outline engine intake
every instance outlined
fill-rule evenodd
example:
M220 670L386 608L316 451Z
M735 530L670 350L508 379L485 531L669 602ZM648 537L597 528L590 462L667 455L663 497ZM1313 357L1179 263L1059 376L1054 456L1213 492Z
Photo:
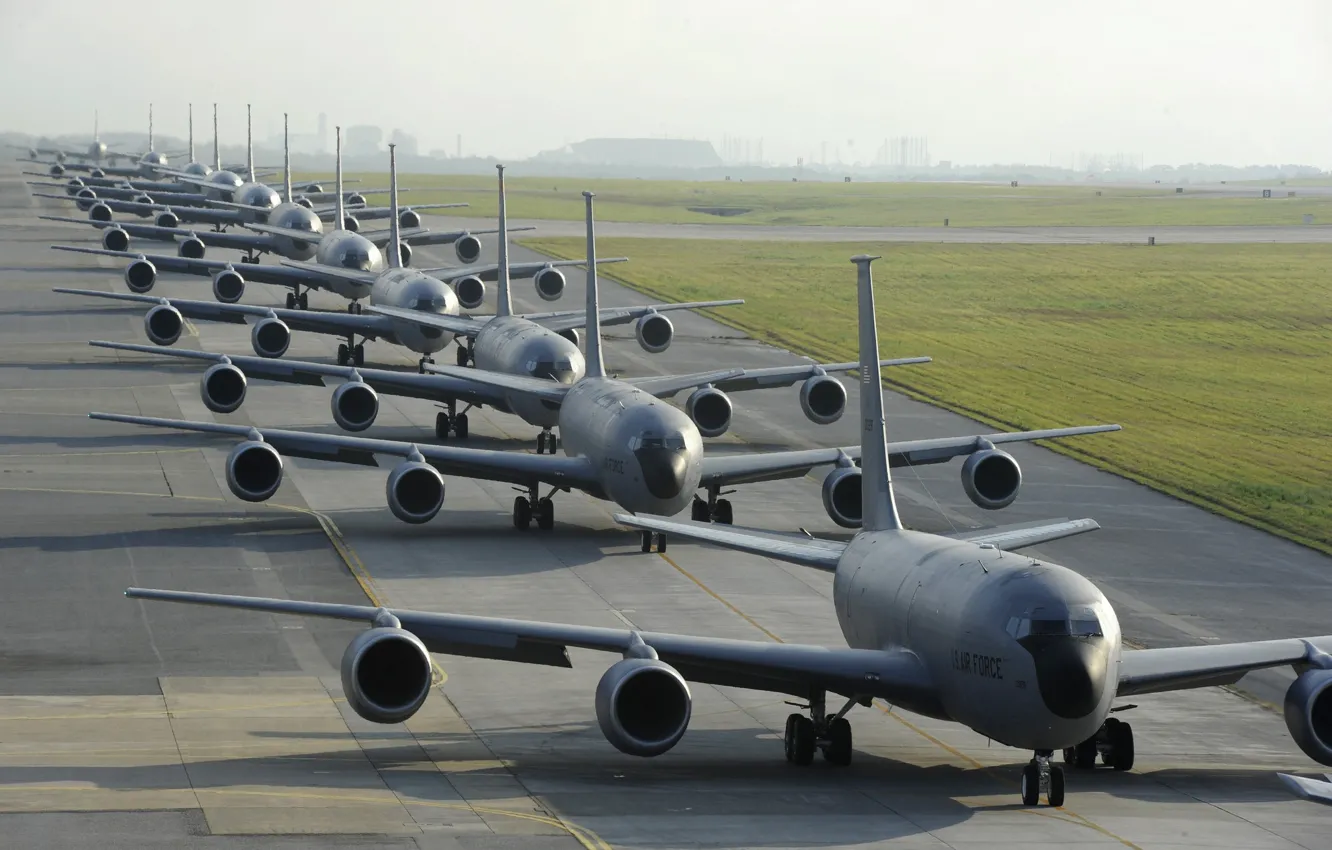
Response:
M75 196L76 206L80 211L88 212L98 199L94 190L86 187L79 190Z
M400 212L399 219L400 227L406 229L416 228L421 227L422 223L420 215L413 210L408 209Z
M398 519L409 524L421 524L433 519L443 505L445 490L443 478L435 468L419 460L409 460L399 465L389 474L386 484L386 493L389 508Z
M686 401L685 411L698 428L700 435L709 438L721 436L729 429L733 411L732 405L726 393L713 387L703 387L693 391Z
M580 345L580 335L578 329L569 328L558 332L558 334L566 339L576 346Z
M845 410L847 402L847 392L841 381L826 375L817 375L807 379L802 385L799 396L802 410L808 419L816 424L823 425L830 424L838 420Z
M433 676L433 669L429 653L419 638L404 629L380 627L363 632L351 641L344 653L340 667L343 690L350 706L361 717L375 723L387 724L404 722L418 711L428 696Z
M478 238L470 234L465 234L454 242L455 253L459 261L465 264L475 263L480 257L482 246Z
M861 469L852 467L840 467L835 469L825 477L822 487L822 498L825 509L829 517L838 525L845 528L860 528L863 523L862 492L861 485Z
M399 254L401 262L404 267L410 266L412 255L412 248L406 241L399 241Z
M154 204L154 199L148 194L141 193L132 197L132 202L145 205L150 205Z
M1284 701L1284 717L1290 734L1299 747L1313 760L1324 765L1332 765L1332 670L1320 669L1310 669L1300 674L1287 690Z
M50 175L54 177L58 177L62 176L66 173L66 169L61 164L52 164L49 170Z
M332 394L330 403L334 421L344 430L354 432L364 431L374 423L379 409L379 403L376 391L363 381L349 381L337 387Z
M635 325L635 336L641 348L649 353L657 354L665 351L671 344L673 337L673 325L667 316L657 313L651 313L641 317Z
M467 276L454 281L453 288L461 306L466 309L475 309L483 305L486 289L485 283L477 276Z
M270 317L261 320L252 326L251 336L252 346L258 356L270 358L277 358L286 353L290 343L291 335L289 327L279 319Z
M167 304L160 304L153 307L145 314L144 323L146 336L153 343L162 346L169 346L177 342L183 329L183 317L177 309Z
M595 700L596 712L600 727L607 740L620 751L630 755L652 757L669 751L684 735L691 717L692 699L687 683L675 669L661 661L649 658L625 658L609 668L598 683Z
M178 256L190 259L202 259L205 255L206 247L203 241L196 236L191 236L181 240L178 245Z
M345 204L349 206L365 206L367 203L365 196L359 193L352 193L346 197Z
M173 229L179 227L181 222L178 216L169 210L160 212L156 217L155 224L160 227Z
M968 457L961 470L961 477L964 490L974 504L986 510L997 510L1007 507L1015 501L1022 481L1021 469L1015 459L1006 452L992 448L975 452Z
M247 388L247 378L240 369L229 363L217 363L208 369L201 378L200 391L201 399L208 409L216 413L228 414L233 412L241 406L246 396Z
M359 220L352 215L348 214L344 214L343 223L343 229L353 233L356 233L360 231L360 225Z
M93 221L104 222L108 222L112 220L112 210L106 203L98 202L89 209L89 219Z
M562 272L553 267L546 267L537 272L534 278L534 283L538 296L543 300L548 302L557 300L561 297L566 285L566 279Z
M133 292L142 294L151 290L155 282L156 276L156 268L149 260L139 258L133 261L127 266L123 274L126 285Z
M272 497L280 486L283 476L283 460L277 450L265 442L248 440L237 445L228 456L225 469L228 487L236 497L249 502L262 502Z
M102 245L106 250L117 251L127 251L129 245L130 239L126 231L118 227L110 227L103 230L102 241Z
M244 293L245 281L242 275L233 269L224 269L214 274L212 281L212 289L215 299L222 303L233 304L239 302Z

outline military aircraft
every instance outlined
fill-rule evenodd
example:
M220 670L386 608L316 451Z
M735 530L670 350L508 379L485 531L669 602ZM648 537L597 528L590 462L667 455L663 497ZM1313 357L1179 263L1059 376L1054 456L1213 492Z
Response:
M96 413L91 418L241 437L227 460L227 481L234 495L246 501L265 501L276 492L282 481L282 454L375 466L377 454L406 458L389 475L386 490L390 511L405 523L426 523L442 509L445 493L442 473L511 483L527 492L514 500L513 523L519 529L554 527L554 492L577 489L631 511L672 516L693 502L693 516L731 521L731 504L717 498L723 486L801 476L816 466L837 465L824 490L825 507L843 525L859 522L858 490L851 476L859 447L712 456L704 456L701 433L687 413L660 401L659 397L743 377L744 369L734 368L626 382L608 376L603 362L591 193L585 192L587 211L586 377L574 384L465 369L459 376L557 405L563 455L517 453L218 424ZM894 446L895 461L933 463L971 454L962 474L969 493L991 507L1004 507L1015 499L1021 475L1014 460L994 444L1119 430L1115 424L899 443ZM700 486L708 489L705 505L693 495ZM542 484L551 487L550 495L540 496ZM537 386L548 387L548 395L537 395ZM664 552L664 535L657 545Z
M1065 799L1064 770L1049 763L1057 749L1075 766L1092 767L1098 754L1116 769L1128 770L1135 760L1132 728L1112 715L1117 699L1142 694L1233 683L1247 672L1290 664L1298 674L1285 697L1285 721L1294 740L1315 762L1332 765L1332 636L1152 649L1126 649L1114 609L1096 586L1076 572L1012 551L1096 529L1094 520L1064 520L940 536L905 530L895 507L890 474L894 451L886 439L870 266L873 257L857 256L860 311L862 467L858 480L864 526L848 543L620 514L616 520L649 533L675 534L835 573L832 604L848 646L835 647L724 639L374 607L129 587L126 597L363 622L369 627L350 642L341 662L341 685L353 711L374 723L403 723L423 705L432 687L432 652L570 668L569 647L620 654L596 687L594 706L599 726L610 744L629 755L655 757L672 749L687 732L692 710L691 682L770 692L802 700L809 713L789 714L783 737L787 761L808 766L818 750L833 765L849 764L854 750L848 711L877 699L926 716L960 723L996 741L1035 753L1021 775L1022 804L1061 806ZM271 435L255 429L251 445ZM846 703L828 705L830 693Z
M95 117L94 140L85 152L46 148L30 148L28 161L49 166L47 174L53 177L60 177L71 171L85 172L88 182L109 178L141 176L152 178L168 167L168 155L156 150L154 142L153 106L150 102L148 117L148 151L141 153L125 153L109 151L105 143L100 141ZM132 166L118 166L112 163L120 158L135 161ZM41 155L55 155L55 161L49 163L37 159ZM69 162L70 158L80 159L80 162ZM80 177L78 185L86 185Z

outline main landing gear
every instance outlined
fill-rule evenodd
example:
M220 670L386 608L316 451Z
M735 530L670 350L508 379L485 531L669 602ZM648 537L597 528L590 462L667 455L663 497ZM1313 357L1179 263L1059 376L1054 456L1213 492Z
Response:
M1131 725L1114 717L1109 717L1095 735L1074 747L1063 749L1064 764L1081 769L1092 769L1096 767L1097 755L1101 757L1103 764L1117 771L1127 771L1132 769L1135 757L1133 732Z
M365 356L363 344L352 344L349 337L349 342L339 344L337 356L337 363L341 366L364 366L365 362Z
M423 374L427 373L426 366L428 364L435 364L433 358L428 355L423 355L418 362L418 373Z
M355 315L361 315L363 312L363 306L357 301L351 301L348 305L348 313Z
M695 495L691 505L691 519L700 522L712 522L729 525L733 523L733 511L731 503L726 499L717 497L717 491L709 487L708 501L704 500Z
M286 308L290 310L292 309L309 310L308 293L289 292L286 297Z
M654 542L656 543L656 552L663 553L667 551L667 534L664 532L641 531L641 552L648 553L652 551Z
M474 362L473 352L471 346L464 345L461 339L457 339L456 362L458 367L465 367Z
M1032 761L1023 767L1021 783L1021 794L1023 806L1038 806L1041 794L1045 794L1051 807L1063 806L1065 797L1064 776L1062 768L1050 764L1051 750L1036 750Z
M552 530L554 521L554 511L553 502L550 497L539 498L538 485L532 485L529 489L527 496L519 496L515 498L513 506L513 520L515 528L519 530L528 530L534 520L538 529L544 531Z
M547 427L537 436L537 454L542 454L546 453L553 454L556 452L559 443L557 435L552 432L551 428Z
M467 412L456 413L456 402L450 401L447 406L448 410L437 413L435 424L436 439L443 441L448 440L451 433L460 440L468 439L469 425Z
M817 692L806 707L810 713L809 717L796 713L789 715L786 721L784 736L784 750L787 761L799 766L806 766L812 763L816 750L822 750L825 760L836 766L845 766L850 764L852 757L852 729L845 715L856 703L868 704L866 700L856 697L850 698L840 711L830 717L826 713L825 693Z

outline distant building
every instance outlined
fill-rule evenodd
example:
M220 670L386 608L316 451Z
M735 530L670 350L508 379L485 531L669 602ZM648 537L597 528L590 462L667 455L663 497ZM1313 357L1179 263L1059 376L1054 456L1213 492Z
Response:
M391 133L389 141L397 146L397 151L400 156L414 157L418 155L418 143L416 137L407 133L400 129L395 128Z
M349 127L344 131L343 152L346 157L371 156L379 153L381 149L380 145L383 137L383 132L379 127L368 125L359 125Z
M601 138L573 143L562 148L537 154L535 160L599 166L631 166L655 168L709 168L722 166L723 162L710 141L701 140L665 139L623 139Z

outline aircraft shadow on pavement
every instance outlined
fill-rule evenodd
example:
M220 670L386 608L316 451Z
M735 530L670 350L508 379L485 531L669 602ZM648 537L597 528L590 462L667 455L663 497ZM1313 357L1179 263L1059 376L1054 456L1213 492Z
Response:
M139 530L120 530L83 534L49 534L0 536L0 551L12 549L51 552L102 551L112 549L212 549L220 551L240 550L274 554L323 550L329 544L314 519L305 515L287 512L269 517L237 519L236 511L218 510L193 513L164 513L150 512L135 514L149 520L178 517L192 521L177 527Z

